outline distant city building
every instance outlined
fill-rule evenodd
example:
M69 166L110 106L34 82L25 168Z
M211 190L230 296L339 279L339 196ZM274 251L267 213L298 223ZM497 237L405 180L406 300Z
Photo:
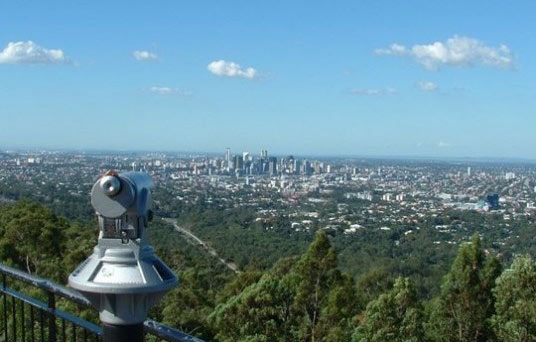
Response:
M471 175L471 168L469 165L467 168L467 176L470 177Z
M313 165L314 173L318 174L321 173L321 164L317 161L315 161Z
M494 194L488 194L486 198L486 201L490 210L498 210L499 208L499 195L496 193L492 193Z
M242 170L244 165L243 158L241 155L236 155L234 159L234 166L235 170Z
M300 172L301 166L302 164L300 160L296 159L295 161L294 159L294 166L293 168L294 174L299 174ZM534 188L536 189L536 187ZM536 192L536 190L534 191Z
M305 160L302 165L301 168L300 173L306 175L310 175L311 171L311 165L309 161Z
M269 157L268 160L268 164L269 164L268 168L268 172L270 176L275 176L277 173L277 158L273 157Z
M360 199L363 200L372 201L373 199L372 193L369 191L363 191L365 192L353 193L346 193L345 196L347 199L354 198Z
M229 170L232 166L232 160L231 150L230 148L226 148L225 155L225 167Z

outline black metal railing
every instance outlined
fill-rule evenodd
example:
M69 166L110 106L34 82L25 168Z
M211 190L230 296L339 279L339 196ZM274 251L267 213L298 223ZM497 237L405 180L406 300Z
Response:
M39 342L96 341L102 341L102 331L100 326L72 313L66 307L75 311L78 307L88 315L96 315L89 303L80 293L50 281L4 265L0 265L1 284L0 289L2 296L0 303L2 317L0 321L0 341L8 342L23 341ZM155 341L184 342L203 342L203 341L157 322L148 319L144 324L146 340ZM25 290L18 290L19 286Z

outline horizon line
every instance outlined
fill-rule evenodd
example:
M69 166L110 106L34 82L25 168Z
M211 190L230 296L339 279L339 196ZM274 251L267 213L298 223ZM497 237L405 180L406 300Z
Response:
M290 153L273 153L272 156L282 157L291 156L305 158L319 158L324 159L328 158L343 159L358 159L381 160L432 161L451 161L482 162L486 163L495 162L522 163L536 163L536 158L524 157L506 157L480 156L476 157L472 156L441 156L419 155L391 155L349 154L346 153L338 154ZM114 149L92 148L60 148L38 147L1 147L0 153L19 152L54 152L67 153L71 152L96 153L137 154L146 153L191 154L216 156L217 155L224 155L225 149L220 152L206 151L159 149Z

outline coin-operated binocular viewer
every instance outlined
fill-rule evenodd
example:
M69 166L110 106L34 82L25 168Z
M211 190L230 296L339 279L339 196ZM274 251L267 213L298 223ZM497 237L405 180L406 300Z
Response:
M164 294L178 283L178 279L173 273L154 253L146 238L145 231L153 213L149 210L150 200L150 190L153 185L152 179L146 173L132 172L119 174L109 171L94 184L91 193L91 202L97 214L100 231L98 241L91 256L82 263L69 277L68 283L73 288L79 291L98 309L100 318L103 324L103 334L104 342L134 342L143 341L143 323L147 317L148 311Z

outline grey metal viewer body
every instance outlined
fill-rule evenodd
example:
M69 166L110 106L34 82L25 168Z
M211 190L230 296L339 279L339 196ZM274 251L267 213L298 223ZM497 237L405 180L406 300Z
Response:
M143 323L147 317L148 311L163 295L178 283L178 279L173 273L154 253L145 236L145 230L152 216L150 209L150 190L153 185L152 179L146 173L130 172L119 174L109 171L94 184L91 193L91 202L96 211L100 229L98 243L95 247L92 255L81 264L69 277L69 285L83 294L99 312L99 316L103 324L103 342L143 341Z

